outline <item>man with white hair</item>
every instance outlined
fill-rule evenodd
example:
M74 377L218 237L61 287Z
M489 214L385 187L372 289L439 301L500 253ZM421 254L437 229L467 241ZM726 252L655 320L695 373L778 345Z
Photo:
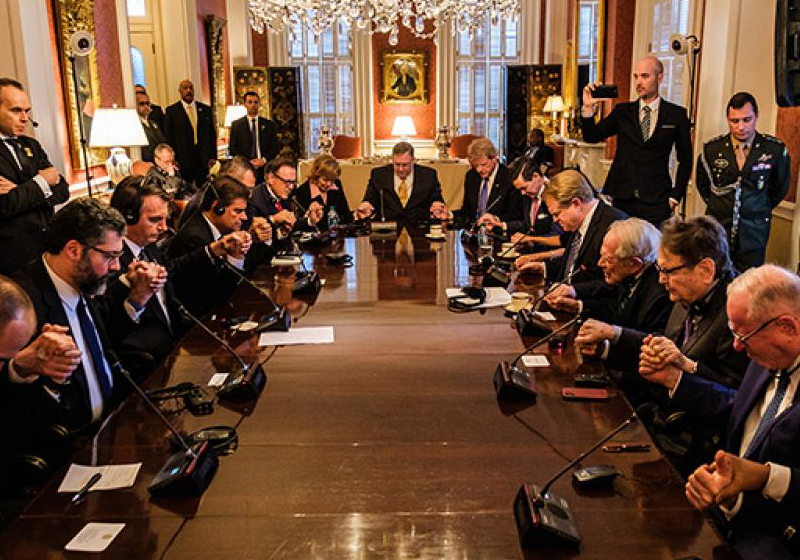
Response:
M609 295L595 285L562 286L554 291L555 297L548 300L552 306L569 311L582 313L588 318L580 335L597 343L597 350L602 351L619 339L623 326L645 332L662 332L666 324L671 308L668 294L659 281L659 273L655 265L660 234L656 227L643 219L630 218L612 223L603 239L598 264L603 271L605 283L613 288Z
M724 452L717 453L714 464L701 466L690 478L686 495L697 508L717 504L736 551L744 558L797 558L800 553L800 479L800 402L797 398L800 360L800 277L773 264L748 270L728 286L727 313L736 351L745 350L751 361L738 391L694 375L685 375L667 356L668 349L655 345L642 348L640 371L645 378L668 389L672 400L698 421L725 427Z

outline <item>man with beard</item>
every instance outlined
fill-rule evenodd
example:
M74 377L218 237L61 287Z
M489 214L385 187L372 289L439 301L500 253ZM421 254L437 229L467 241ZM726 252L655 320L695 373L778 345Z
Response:
M123 302L93 295L104 287L108 274L119 270L119 258L122 253L125 222L117 210L105 206L90 197L71 202L54 215L45 240L45 253L41 258L24 267L16 278L33 302L37 318L37 334L46 330L48 324L66 327L80 353L80 362L71 374L53 373L44 369L34 360L12 362L9 368L10 387L16 390L40 425L60 424L73 431L87 428L104 417L124 393L124 382L116 379L104 354L111 339L106 327L115 329L115 338L132 328L153 293L162 287L165 276L160 266L149 263L137 263L126 273L130 289Z

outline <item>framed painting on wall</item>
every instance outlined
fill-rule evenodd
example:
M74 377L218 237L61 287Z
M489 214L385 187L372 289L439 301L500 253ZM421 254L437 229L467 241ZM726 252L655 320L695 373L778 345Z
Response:
M381 75L381 82L380 99L381 103L406 103L423 104L428 102L427 78L428 68L427 52L415 51L406 52L385 51L380 55Z

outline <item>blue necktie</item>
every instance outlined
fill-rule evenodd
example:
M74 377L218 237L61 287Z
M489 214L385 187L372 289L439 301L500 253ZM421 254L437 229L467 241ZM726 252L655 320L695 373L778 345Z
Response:
M778 385L775 393L760 421L751 441L750 442L744 456L748 457L754 449L754 445L758 442L763 434L771 425L777 413L778 409L786 394L792 376L784 372L780 372L778 379Z
M566 265L564 272L564 280L571 273L578 256L582 236L580 232L576 231L570 244L569 252L567 256Z
M111 394L111 382L105 364L99 338L96 330L88 315L84 299L81 296L77 308L77 315L84 340L89 350L90 356L94 371L99 383L102 393L104 403L110 402Z
M489 195L488 177L483 180L483 181L479 197L477 217L479 218L481 216L485 213L487 207Z

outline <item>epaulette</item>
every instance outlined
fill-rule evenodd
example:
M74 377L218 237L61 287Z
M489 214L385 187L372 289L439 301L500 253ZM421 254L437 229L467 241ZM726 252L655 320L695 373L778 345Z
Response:
M729 137L729 133L725 133L717 136L705 142L704 145L708 145L718 141L724 140L725 138Z
M783 145L784 144L781 140L774 136L767 134L762 134L763 138L766 140L779 144Z

